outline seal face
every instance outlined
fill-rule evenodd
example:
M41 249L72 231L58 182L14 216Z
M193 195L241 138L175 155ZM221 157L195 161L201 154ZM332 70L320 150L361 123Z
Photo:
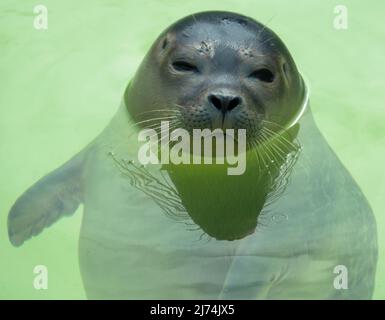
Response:
M258 135L263 127L267 127L274 131L284 128L297 114L304 96L304 85L293 60L286 47L276 34L265 26L247 17L227 12L205 12L184 18L171 26L157 39L144 60L134 79L126 91L125 102L135 120L151 119L150 113L170 117L176 124L188 130L209 128L234 129L246 129L248 142L252 143Z

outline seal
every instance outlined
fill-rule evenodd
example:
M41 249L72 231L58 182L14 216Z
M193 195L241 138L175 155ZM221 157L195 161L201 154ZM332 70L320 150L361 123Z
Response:
M314 122L308 101L309 91L286 46L272 30L248 17L233 13L216 11L195 14L179 20L164 31L153 44L125 91L120 108L104 131L82 151L66 163L43 178L24 193L11 208L8 219L9 239L17 247L62 217L73 214L82 202L84 207L79 246L80 269L87 297L94 299L159 298L199 299L236 298L250 299L291 298L335 299L342 298L370 298L373 291L377 257L376 225L371 209L359 187L331 149ZM161 134L163 121L167 121L171 128L181 128L192 134L197 129L246 131L246 171L241 175L227 175L228 164L187 164L173 163L145 166L138 162L138 132L150 129ZM336 270L346 270L347 274L335 274Z

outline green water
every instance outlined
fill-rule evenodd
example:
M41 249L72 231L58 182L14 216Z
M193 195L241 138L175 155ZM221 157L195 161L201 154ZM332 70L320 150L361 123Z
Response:
M385 157L385 118L383 81L385 42L383 15L385 4L379 1L344 1L349 13L348 30L336 30L333 26L334 8L339 2L329 0L307 1L262 1L258 0L186 1L169 0L157 1L48 1L38 2L48 7L48 30L36 30L33 26L35 1L1 1L0 8L0 259L0 298L47 299L66 298L85 299L78 266L78 236L82 215L81 208L73 217L64 219L21 247L14 249L8 241L6 224L8 211L18 196L39 178L65 161L97 135L105 126L118 107L124 89L150 45L160 32L172 22L191 13L206 10L228 10L248 15L264 23L277 32L289 48L296 62L310 83L312 108L318 125L330 144L361 187L373 209L377 220L379 249L376 284L374 298L385 299L385 219L384 214L385 172L382 168L382 161ZM49 272L49 290L37 290L32 286L34 265L47 265Z

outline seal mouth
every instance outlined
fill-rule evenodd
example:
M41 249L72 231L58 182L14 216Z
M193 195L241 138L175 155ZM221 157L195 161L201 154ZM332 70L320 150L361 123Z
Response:
M232 112L224 113L211 110L207 110L207 106L203 104L188 106L177 104L177 109L169 115L173 115L171 122L176 123L178 128L186 130L191 134L193 134L194 130L209 130L213 132L218 130L222 133L224 137L236 137L239 130L246 130L246 144L255 140L258 134L262 129L264 124L263 115L254 113L251 115L244 112Z

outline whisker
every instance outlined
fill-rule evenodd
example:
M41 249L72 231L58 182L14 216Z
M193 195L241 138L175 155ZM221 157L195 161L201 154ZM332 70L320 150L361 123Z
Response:
M181 124L181 122L177 119L175 119L169 123L167 128L163 128L162 124L157 124L157 127L153 128L157 133L151 136L150 137L150 138L154 136L159 135L159 133L163 133L167 131L168 128L168 131L172 131L171 130L176 128L177 126Z
M273 133L275 132L268 132L264 127L261 131L261 134L266 136L270 141L270 144L272 148L273 146L277 153L278 153L281 155L285 155L288 153L286 152L285 152L277 146L276 142L279 140L279 136L277 136Z
M254 145L254 146L253 150L258 162L259 171L263 170L262 169L261 167L261 163L258 150L258 146L256 142L253 142L252 145Z
M175 113L180 114L180 111L179 110L169 109L155 109L153 110L147 111L139 113L136 115L138 116L151 113L164 112L171 112Z
M265 138L262 136L261 135L262 142L261 146L264 150L268 159L267 158L269 164L272 163L275 168L279 169L278 164L277 165L278 160L274 157L274 155L268 147L268 144L266 138Z
M269 132L275 135L278 139L282 139L283 140L294 149L298 149L298 146L290 141L286 138L282 135L284 134L278 134L271 130L265 127L264 129L268 132Z
M258 32L257 37L258 37L263 34L263 33L267 28L268 24L275 18L276 14L273 15L267 20L262 29Z
M262 152L260 153L261 159L265 168L267 169L268 167L266 163ZM263 148L262 147L262 143L260 137L258 138L257 139L259 147ZM263 151L265 150L261 150L259 151Z
M273 143L269 143L271 144L266 144L266 147L268 151L269 151L271 155L274 159L275 162L273 162L277 168L278 169L280 168L279 163L279 161L276 156L277 155L276 152L273 151L271 147ZM266 142L268 139L268 137L264 134L262 134L262 137L264 137ZM281 160L285 160L282 157L281 155ZM279 154L278 156L280 156Z
M189 106L184 106L177 104L175 104L173 105L183 110L184 110Z
M174 116L167 116L165 117L161 117L149 119L133 123L135 124L133 125L136 125L146 123L153 121L169 120L176 119L176 117Z

